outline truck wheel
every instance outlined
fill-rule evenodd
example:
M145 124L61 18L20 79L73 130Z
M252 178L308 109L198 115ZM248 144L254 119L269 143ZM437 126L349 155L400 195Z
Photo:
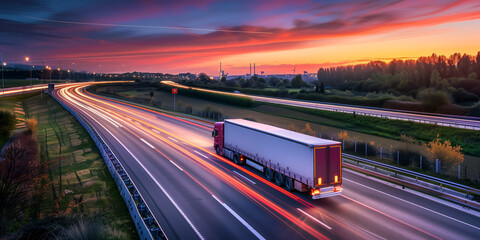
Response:
M216 154L219 155L220 155L220 149L218 145L216 148Z
M293 189L293 182L292 178L291 178L287 176L285 176L284 179L284 186L287 191L292 191Z
M264 173L265 177L268 181L272 181L273 177L273 173L271 169L269 168L265 168Z
M280 172L276 172L273 174L274 182L275 184L279 186L282 186L283 182L283 179L282 174L278 173Z
M239 165L240 163L238 154L234 154L233 160L234 162L235 163Z

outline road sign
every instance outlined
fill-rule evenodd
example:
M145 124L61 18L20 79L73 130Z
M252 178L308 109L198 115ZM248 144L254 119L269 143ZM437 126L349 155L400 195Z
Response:
M177 88L173 88L172 90L172 94L177 94L178 93L178 89Z

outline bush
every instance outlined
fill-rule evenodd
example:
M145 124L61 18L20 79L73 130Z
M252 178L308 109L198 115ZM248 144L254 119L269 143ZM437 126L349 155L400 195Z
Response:
M8 138L9 137L12 130L13 130L15 126L16 120L14 115L6 111L0 111L0 123L1 121L0 128L0 137Z
M450 104L450 99L447 93L443 91L432 89L434 88L428 88L422 90L418 92L417 97L418 100L422 102L422 105L430 111L434 111L436 110L438 106L443 105Z
M455 102L460 104L463 103L469 103L476 102L480 100L480 97L474 94L467 91L462 88L459 89L449 88L449 92L450 92Z
M424 148L425 153L428 159L433 162L438 158L441 162L442 169L448 169L454 167L463 162L465 156L461 152L462 148L459 146L452 146L450 141L446 140L442 142L437 134L437 138L425 145Z

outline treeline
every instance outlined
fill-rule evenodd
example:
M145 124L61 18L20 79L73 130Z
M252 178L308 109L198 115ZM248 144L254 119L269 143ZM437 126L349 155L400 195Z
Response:
M341 90L345 90L361 92L378 92L389 93L397 95L409 95L415 98L419 89L425 89L430 88L450 93L455 103L475 102L479 100L480 92L480 52L475 56L457 53L447 56L433 54L427 57L421 57L416 60L392 60L391 62L375 61L364 64L326 68L319 68L317 77L319 82L323 82L329 87Z

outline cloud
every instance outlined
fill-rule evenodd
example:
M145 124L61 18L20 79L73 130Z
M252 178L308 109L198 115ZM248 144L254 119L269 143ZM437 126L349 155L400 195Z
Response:
M28 52L42 52L37 48L42 47L45 54L41 54L44 59L76 59L83 62L87 65L96 62L104 62L103 71L122 71L118 63L131 64L147 69L160 66L165 69L177 69L178 65L184 68L224 57L242 54L267 52L302 48L314 41L319 44L331 44L331 41L322 42L318 40L391 32L396 30L476 19L480 19L480 7L477 1L436 1L427 3L413 0L397 1L333 1L314 4L301 4L288 1L275 2L264 1L256 6L251 0L237 2L235 6L244 13L244 17L233 24L225 19L229 12L215 12L227 3L214 1L192 1L185 2L144 0L139 2L135 1L101 2L76 8L67 8L49 15L48 19L58 22L52 22L41 20L20 22L6 19L0 20L5 36L0 44L15 46L21 50L11 50L11 54ZM164 24L182 18L182 14L198 16L188 18L189 22L179 22L174 25ZM33 0L35 7L30 8L45 11L51 8ZM257 25L259 19L270 19L267 25ZM18 8L30 1L21 0L22 4L9 7ZM170 29L162 29L162 26L174 26ZM221 22L215 25L204 25L213 22ZM267 32L273 34L255 34L260 32ZM205 29L208 31L197 31L193 29Z

